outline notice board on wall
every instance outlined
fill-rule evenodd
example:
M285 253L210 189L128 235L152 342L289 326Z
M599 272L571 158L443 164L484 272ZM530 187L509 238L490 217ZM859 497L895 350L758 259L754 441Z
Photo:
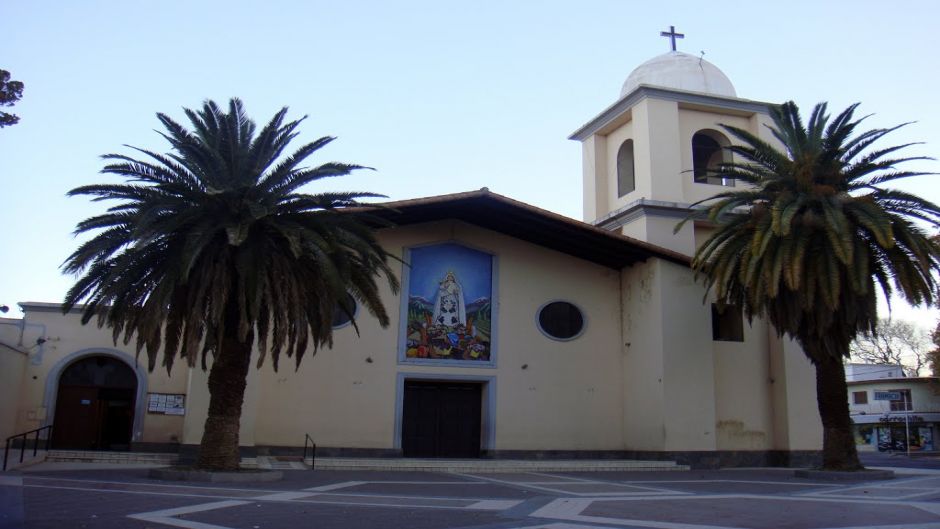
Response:
M148 393L147 412L155 414L176 415L185 415L185 394Z

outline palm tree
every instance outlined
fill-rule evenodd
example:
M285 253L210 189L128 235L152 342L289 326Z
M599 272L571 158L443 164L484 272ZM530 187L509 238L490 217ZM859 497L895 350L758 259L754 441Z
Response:
M915 221L940 226L939 206L912 194L882 187L886 182L926 173L896 169L897 165L926 157L892 157L909 144L872 150L873 143L902 126L856 132L861 120L852 118L858 104L850 106L831 121L824 103L816 105L805 127L796 104L788 102L771 110L773 136L779 141L783 151L742 128L722 126L742 144L728 147L738 158L717 168L717 176L736 179L751 186L715 195L701 214L717 225L715 231L693 256L693 267L704 276L707 287L714 290L720 306L741 306L749 320L756 316L768 319L780 335L794 338L815 367L818 407L823 426L823 469L861 470L852 434L843 364L854 336L863 332L877 332L876 292L880 289L889 298L895 291L914 304L936 303L939 247Z
M211 354L209 409L196 467L233 471L239 466L238 441L239 421L253 347L257 345L257 366L269 355L276 371L281 351L299 364L308 350L332 345L332 319L336 308L353 317L347 291L386 327L390 321L380 298L378 276L384 275L391 290L396 293L399 285L387 262L388 257L370 228L380 221L365 212L342 211L346 207L359 205L359 198L380 196L368 193L302 193L301 187L324 178L346 175L361 166L330 162L310 169L301 164L335 138L322 137L282 157L303 119L285 122L286 108L279 111L259 132L244 112L241 101L232 98L227 113L211 100L198 111L184 109L193 128L192 132L163 114L157 114L172 149L167 155L135 147L145 160L117 154L104 155L109 162L101 172L125 178L125 183L81 186L68 193L116 201L105 213L79 222L75 234L97 233L67 258L62 269L80 276L65 297L63 311L83 301L82 323L96 318L98 326L110 326L115 342L122 337L125 345L135 337L138 356L145 349L151 372L162 349L162 364L169 372L177 355L206 369Z

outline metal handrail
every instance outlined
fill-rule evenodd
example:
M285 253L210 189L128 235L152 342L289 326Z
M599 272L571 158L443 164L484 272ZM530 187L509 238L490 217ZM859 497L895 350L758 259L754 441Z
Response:
M50 447L52 436L52 431L53 425L52 424L26 432L8 437L6 440L2 470L5 471L8 465L10 445L14 439L22 438L22 442L19 462L23 463L29 435L35 433L33 448L33 458L37 455L40 437L40 433L45 430L49 430L45 438L45 450L48 451Z
M305 434L305 440L303 456L303 461L305 462L307 457L308 447L309 445L312 449L309 453L311 453L311 470L314 470L315 466L316 448L316 444L309 434Z

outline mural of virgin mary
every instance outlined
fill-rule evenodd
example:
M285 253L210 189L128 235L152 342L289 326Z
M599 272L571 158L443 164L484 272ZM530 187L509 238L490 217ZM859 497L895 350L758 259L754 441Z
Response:
M462 288L453 271L448 271L444 279L440 282L434 305L433 320L433 324L451 327L456 327L459 325L466 325L466 307Z

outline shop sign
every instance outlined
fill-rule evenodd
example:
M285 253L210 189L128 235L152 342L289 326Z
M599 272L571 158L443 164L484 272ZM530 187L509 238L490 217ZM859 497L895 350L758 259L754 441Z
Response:
M923 416L915 415L906 416L904 415L885 415L880 418L880 422L885 423L903 423L907 421L910 422L924 422Z
M902 399L901 393L896 391L874 391L874 400L880 400L897 401Z

